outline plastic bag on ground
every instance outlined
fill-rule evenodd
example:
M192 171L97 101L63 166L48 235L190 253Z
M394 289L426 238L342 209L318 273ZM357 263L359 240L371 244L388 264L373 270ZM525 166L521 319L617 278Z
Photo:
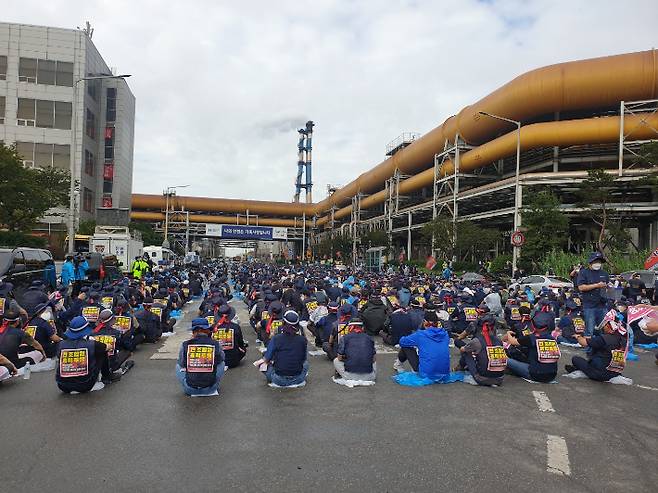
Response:
M401 385L416 387L434 384L445 384L457 382L464 380L464 374L460 372L453 372L434 378L423 377L415 372L401 372L396 375L391 377L395 382Z

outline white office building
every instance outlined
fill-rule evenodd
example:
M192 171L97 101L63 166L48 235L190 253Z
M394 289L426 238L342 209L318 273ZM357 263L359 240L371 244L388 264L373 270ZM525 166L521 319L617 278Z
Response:
M0 140L7 144L15 144L26 166L44 167L53 166L70 170L70 152L74 153L74 175L81 185L76 196L76 222L94 218L98 208L130 208L132 188L135 99L126 81L122 79L80 80L87 77L112 75L112 71L98 51L87 32L76 29L67 29L19 24L0 23ZM67 209L44 219L53 230L66 230Z

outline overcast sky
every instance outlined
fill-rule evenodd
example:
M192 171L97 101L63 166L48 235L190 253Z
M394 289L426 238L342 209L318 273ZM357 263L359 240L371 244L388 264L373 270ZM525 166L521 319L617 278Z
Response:
M294 1L146 0L2 0L4 21L74 28L89 20L95 29L93 40L109 66L134 76L128 81L137 99L136 136L134 162L134 192L159 194L167 186L191 184L184 194L191 195L290 201L295 190L297 130L310 118L316 123L313 145L314 200L325 198L327 184L345 184L383 159L386 144L404 131L427 132L448 117L521 73L551 63L649 49L658 43L658 3L654 1L567 1L383 0L361 1L335 0Z

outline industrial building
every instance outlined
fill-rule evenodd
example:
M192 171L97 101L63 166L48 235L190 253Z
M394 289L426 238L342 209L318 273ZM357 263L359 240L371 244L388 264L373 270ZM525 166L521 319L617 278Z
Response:
M177 196L170 200L154 195L134 195L132 217L138 220L163 221L166 203L178 210L185 211L190 221L203 229L203 223L238 224L285 227L305 246L326 235L340 231L353 235L356 245L364 232L375 229L387 231L396 246L417 254L418 228L435 217L445 217L455 221L480 221L510 234L522 226L522 206L525 194L530 187L550 187L561 197L566 213L579 213L574 197L574 186L587 177L587 169L602 168L615 175L618 184L632 183L656 171L655 164L638 160L638 150L643 143L658 139L658 51L641 52L563 63L536 69L519 76L492 93L450 117L425 135L405 134L386 148L386 159L318 203L290 203ZM621 203L613 203L618 191L611 189L612 207L626 218L640 246L655 248L658 244L658 203L651 189L637 185ZM588 230L583 226L583 241Z
M131 204L135 107L135 98L125 80L120 78L108 78L114 74L92 41L93 31L88 24L86 29L67 29L20 24L0 23L0 140L7 144L14 144L26 167L56 167L67 170L74 169L73 175L80 185L75 197L74 218L76 223L95 218L98 208L129 208ZM65 231L68 212L66 208L43 218L40 229L50 231Z

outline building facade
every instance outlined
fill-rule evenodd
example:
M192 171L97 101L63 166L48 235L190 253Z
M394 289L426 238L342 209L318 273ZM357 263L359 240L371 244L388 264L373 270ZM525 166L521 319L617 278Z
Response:
M130 208L132 188L135 99L126 81L122 79L80 80L87 77L112 75L112 71L100 54L88 34L81 30L6 23L0 23L0 140L7 144L15 144L25 166L71 169L71 152L74 156L73 175L80 184L76 195L75 222L94 219L98 208ZM68 208L53 211L43 219L43 226L53 231L66 230Z

